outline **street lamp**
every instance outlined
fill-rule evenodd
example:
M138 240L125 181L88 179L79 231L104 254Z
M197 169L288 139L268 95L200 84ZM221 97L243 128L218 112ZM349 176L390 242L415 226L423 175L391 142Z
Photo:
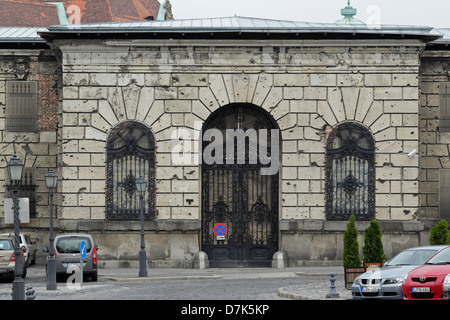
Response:
M47 279L46 290L57 290L56 275L56 269L54 253L54 246L53 223L53 193L57 186L58 177L51 167L45 175L45 179L46 187L49 189L50 197L49 205L50 209L50 227L49 246L50 246L48 259L47 274Z
M7 166L8 171L11 183L13 186L13 199L14 221L14 225L15 241L14 245L15 265L15 270L14 272L15 278L13 282L13 300L25 300L25 285L24 281L22 277L22 251L20 247L19 212L18 188L22 175L23 167L23 163L18 157L16 153L14 153Z
M138 191L140 199L140 206L141 228L141 242L139 256L139 277L145 277L147 276L146 253L145 249L144 232L144 214L143 201L144 195L146 188L147 183L145 179L140 176L135 182L137 191Z

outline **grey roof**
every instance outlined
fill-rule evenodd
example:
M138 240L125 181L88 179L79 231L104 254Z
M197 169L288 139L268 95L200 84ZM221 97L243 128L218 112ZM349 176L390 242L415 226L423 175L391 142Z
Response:
M450 44L450 28L437 28L433 30L433 32L438 34L442 36L443 37L432 42L435 44Z
M38 32L46 31L48 29L44 28L22 27L0 27L0 42L15 42L13 43L22 42L38 42L42 43L46 42L38 35Z
M122 22L99 23L76 25L68 25L52 26L47 29L51 32L62 33L84 32L89 33L99 32L103 33L132 32L142 32L175 33L184 32L188 33L215 32L246 32L257 33L261 32L268 33L353 33L386 34L411 35L422 36L437 36L431 33L433 28L426 26L417 26L383 25L376 27L366 25L354 25L327 23L313 23L255 18L234 16L235 17L189 19L156 21Z
M14 27L0 27L0 42L5 43L30 42L46 42L38 34L55 33L61 34L68 33L134 33L143 33L147 32L162 33L202 33L206 32L217 33L233 32L264 33L291 33L295 34L320 33L378 34L406 35L426 37L444 37L436 42L442 41L450 43L450 29L435 29L425 26L382 25L378 27L373 27L366 25L354 25L327 23L313 23L255 18L233 16L235 17L211 18L152 21L124 22L116 22L73 25L56 25L48 28Z

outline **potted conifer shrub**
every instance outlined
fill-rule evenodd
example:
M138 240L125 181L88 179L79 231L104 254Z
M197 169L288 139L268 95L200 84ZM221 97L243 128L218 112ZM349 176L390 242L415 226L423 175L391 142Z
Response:
M361 260L359 254L358 232L355 225L355 217L356 216L352 215L349 220L346 231L344 233L343 262L345 279L345 288L350 289L352 284L357 276L365 272L365 268L361 264Z
M431 245L445 245L450 244L449 238L449 234L448 225L446 220L442 220L437 223L437 225L430 229L430 238L429 240Z
M370 224L365 230L364 235L363 258L363 263L366 268L372 266L381 267L386 258L382 242L382 235L381 228L377 220L373 219Z

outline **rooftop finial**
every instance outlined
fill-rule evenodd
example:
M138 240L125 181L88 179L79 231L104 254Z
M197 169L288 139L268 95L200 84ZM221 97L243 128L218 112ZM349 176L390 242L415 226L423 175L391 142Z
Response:
M348 5L345 8L341 9L341 15L343 15L345 17L335 22L337 24L364 24L363 22L354 18L354 17L357 13L357 9L352 7L351 5L351 1L349 0L347 1Z

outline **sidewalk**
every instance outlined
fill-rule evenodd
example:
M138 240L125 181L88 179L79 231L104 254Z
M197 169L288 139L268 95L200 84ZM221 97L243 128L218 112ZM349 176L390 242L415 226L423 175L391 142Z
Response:
M217 279L250 279L271 278L304 277L302 284L279 288L277 294L281 297L297 300L324 300L331 299L326 297L330 290L330 274L334 272L336 280L335 284L336 290L339 295L337 299L344 300L351 299L351 291L344 288L344 283L343 276L344 272L342 267L297 267L293 268L276 269L272 268L218 268L196 269L153 268L147 269L148 277L138 277L138 269L99 269L99 278L106 280L118 282L143 281L182 280Z

